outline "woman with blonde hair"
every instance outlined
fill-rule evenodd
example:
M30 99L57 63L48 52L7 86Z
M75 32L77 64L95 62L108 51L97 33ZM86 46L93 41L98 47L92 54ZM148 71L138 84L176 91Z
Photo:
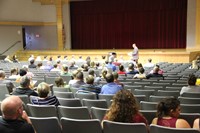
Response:
M136 100L134 96L130 91L123 89L117 92L113 98L113 101L109 109L104 117L104 120L114 121L115 122L132 123L145 123L147 126L147 121L145 117L139 112L139 109Z

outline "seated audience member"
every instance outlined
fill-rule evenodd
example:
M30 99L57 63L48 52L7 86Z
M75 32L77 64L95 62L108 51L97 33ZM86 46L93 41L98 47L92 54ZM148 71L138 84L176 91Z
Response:
M94 61L91 61L90 64L90 68L89 69L97 70L95 69L97 69L96 65Z
M34 63L35 61L34 60L30 60L30 66L29 64L28 68L37 68L37 67Z
M137 63L136 65L138 72L139 70L139 68L143 68L143 67L142 63Z
M198 129L199 131L200 127L200 121L199 123L200 119L198 118L194 120L193 127L194 129Z
M75 65L75 61L72 61L72 59L69 63L69 70L74 70L78 69L78 66Z
M53 69L53 67L51 61L47 61L47 63L44 67L44 70L52 71L50 70Z
M23 103L19 97L17 96L9 96L2 101L1 106L2 117L0 117L0 132L3 133L35 133L34 129L31 124L31 122L25 111L23 111Z
M88 74L93 76L94 78L94 84L99 84L99 83L101 80L101 78L96 76L95 71L93 69L89 69Z
M62 69L62 65L60 61L57 61L57 67L60 71Z
M58 62L62 62L61 56L59 55L58 55L56 60L54 61Z
M87 63L89 67L90 65L91 60L90 56L87 56L86 59L86 65Z
M139 108L137 104L136 99L133 94L130 91L123 89L117 92L113 98L112 104L111 105L109 109L106 113L103 119L103 120L107 120L116 122L131 123L143 123L147 125L148 124L146 118L139 112Z
M85 84L84 79L83 72L79 71L78 71L75 78L75 82L70 84L69 83L70 87L79 88L80 86Z
M80 86L79 89L80 90L88 91L89 92L93 92L97 94L99 94L101 91L101 86L99 85L95 85L94 82L94 77L92 75L88 75L88 77L86 77L86 84Z
M53 72L58 72L62 71L58 68L57 64L54 64L53 67L54 68L49 71Z
M37 69L44 69L45 67L45 65L44 67L42 62L39 62L37 65Z
M191 65L190 69L199 69L199 66L197 60L193 60L192 63L192 67Z
M26 76L23 76L20 80L20 86L15 89L12 94L15 95L26 95L31 96L29 95L38 96L38 95L35 91L30 88L30 78L29 77L25 75Z
M63 78L59 77L58 77L56 78L55 79L56 87L65 87L65 84Z
M111 64L114 64L116 66L120 66L121 65L120 61L119 63L117 58L115 58L113 63Z
M67 63L68 61L68 56L64 56L64 60L63 58L62 63Z
M192 74L193 75L189 75L188 82L188 86L186 86L182 87L182 88L180 92L180 96L181 95L185 92L190 92L194 93L192 92L199 93L200 93L200 86L197 86L196 84L196 80L197 80L196 76Z
M111 54L107 56L109 56L108 61L112 63L113 61L114 63L114 59L118 56L117 55L115 52L111 52L113 53L109 53Z
M76 78L76 74L80 71L78 70L74 70L72 73L72 80L70 80L68 84L70 85L76 82L77 81Z
M13 55L12 59L13 63L19 63L19 60L18 60L16 55Z
M49 58L50 63L51 62L53 62L53 57L51 55Z
M88 72L88 68L89 69L87 64L83 64L82 66L83 72Z
M114 77L114 83L115 83L122 86L124 89L124 84L119 81L118 78L119 76L117 72L114 72L112 73Z
M144 68L152 68L156 65L152 63L152 59L150 58L149 58L147 63L145 65L144 63Z
M108 72L107 68L105 69L103 69L101 73L101 80L105 80L106 79L106 75Z
M39 97L31 97L31 102L32 104L41 105L53 105L57 106L60 105L58 99L57 100L56 96L48 96L50 91L50 87L47 83L43 82L39 84L37 88L38 94Z
M12 63L11 59L10 61L10 56L8 54L4 60L4 61L8 63Z
M73 74L69 73L68 68L68 66L64 64L63 66L62 64L62 69L60 73L61 76L73 76L71 75Z
M134 69L134 64L133 63L129 63L128 68L127 74L138 74L139 72L138 71Z
M28 60L29 63L31 60L34 60L34 55L30 55L29 59Z
M158 67L154 67L153 71L154 72L149 74L145 77L148 79L150 78L163 77L164 78L162 74L159 74L159 68Z
M21 76L19 75L18 74L18 70L16 68L12 68L10 71L11 75L10 74L9 79L14 79L15 80L19 78Z
M156 64L157 65L153 68L157 67L159 70L158 69L158 74L163 74L164 72L161 68L160 70L160 66ZM150 71L150 74L154 72L154 69Z
M44 56L43 61L46 62L48 61L47 56Z
M190 128L190 127L189 123L185 120L184 119L180 119L178 118L180 114L180 101L175 98L167 98L165 99L164 99L160 102L158 103L157 108L157 118L154 118L152 122L152 124L156 124L157 125L169 127L176 128Z
M112 61L109 61L107 65L106 66L107 68L112 70L112 72L116 71L116 67L113 63L112 65Z
M29 70L27 67L22 68L27 72L26 75L27 76L32 79L34 76L35 75L31 72Z
M124 61L124 59L122 55L121 55L118 61L119 63L123 63Z
M141 79L145 79L146 78L146 74L144 73L145 71L143 67L139 68L139 74L136 74L132 77L135 79L136 78Z
M5 77L5 72L1 70L0 71L0 84L6 84L7 90L8 88L9 93L12 93L15 86L14 85L10 80L6 80Z
M40 56L37 56L35 60L36 61L41 62L42 60Z
M119 75L121 74L124 75L122 74L126 75L126 72L123 65L120 65L119 67L119 71L117 72Z
M84 63L86 61L84 60L83 59L81 55L80 55L78 60L77 61L77 62L81 62Z
M22 77L26 75L27 73L27 71L23 69L20 69L19 72L20 77L16 79L16 82L20 82Z
M107 73L105 78L107 83L108 84L103 85L102 89L101 90L101 94L116 94L119 90L123 89L122 86L118 85L119 84L114 83L114 77L112 73Z

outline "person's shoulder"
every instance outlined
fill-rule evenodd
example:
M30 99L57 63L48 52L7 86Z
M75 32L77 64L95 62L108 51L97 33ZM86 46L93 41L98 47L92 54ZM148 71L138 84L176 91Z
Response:
M186 120L182 119L177 119L176 124L176 128L191 128L189 124Z

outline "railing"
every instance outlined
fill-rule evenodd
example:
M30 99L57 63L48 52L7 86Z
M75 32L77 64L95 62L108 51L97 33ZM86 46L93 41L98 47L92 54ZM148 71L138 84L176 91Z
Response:
M17 44L20 43L21 43L21 41L17 41L7 49L2 53L0 55L3 55L4 54Z

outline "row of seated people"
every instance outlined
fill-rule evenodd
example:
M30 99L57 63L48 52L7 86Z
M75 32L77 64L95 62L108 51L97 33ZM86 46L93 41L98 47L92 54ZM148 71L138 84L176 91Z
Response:
M148 123L147 119L140 113L136 100L134 96L130 91L124 89L119 91L118 91L114 97L113 96L113 101L109 109L106 113L103 119L103 120L107 120L116 122L127 123L143 123L147 126L146 127L148 131L148 125L152 123L152 124L169 127L174 128L191 128L189 124L186 120L177 118L180 114L180 102L175 98L168 98L158 103L157 108L157 117L153 119L153 121ZM1 108L2 116L0 119L0 131L3 132L10 132L13 130L22 133L26 132L30 132L30 133L34 132L34 128L32 127L31 122L28 116L24 110L23 112L23 108L21 99L17 96L10 96L3 100L1 104ZM194 121L193 128L198 129L199 129L199 118L198 118ZM39 87L43 88L45 88L44 84ZM103 126L103 122L102 120L102 124Z
M98 84L99 85L93 84L98 82L98 80L103 80L98 77L95 78L94 72L95 71L91 70L92 74L89 74L87 78L86 76L86 82L84 82L83 76L83 72L80 70L75 70L73 74L74 78L73 80L69 81L68 85L71 87L73 87L88 91L92 91L97 93L106 94L115 94L118 90L123 88L124 86L124 84L120 83L118 79L118 73L114 72L113 74L109 73L108 74L106 70L104 74L105 75L103 75L105 79L104 80L108 83L103 86ZM192 74L189 78L188 83L189 86L183 88L180 94L181 94L184 92L199 92L199 86L195 86L197 78L193 75ZM4 80L5 76L5 74L2 70L0 73L1 81L7 84L9 91L10 94L12 92L12 88L14 88L14 85L10 82L6 81L8 80ZM20 74L24 73L21 76L26 75L28 76L26 72L22 70ZM59 83L61 81L57 81L59 85ZM22 78L20 77L19 81ZM112 88L113 89L108 89L108 88ZM58 80L60 80L59 78ZM63 83L62 84L63 86ZM104 89L105 88L107 89Z

